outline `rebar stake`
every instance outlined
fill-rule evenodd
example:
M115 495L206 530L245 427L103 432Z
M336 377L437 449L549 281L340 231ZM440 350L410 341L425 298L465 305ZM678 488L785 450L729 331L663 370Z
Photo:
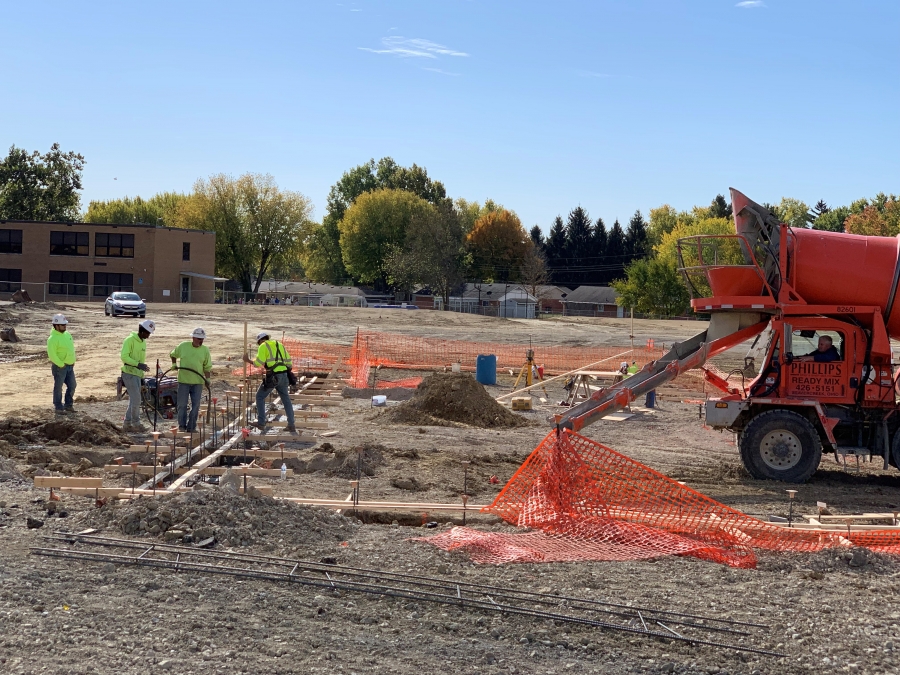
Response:
M792 528L792 522L793 506L795 497L797 493L797 490L792 490L788 489L790 490L786 490L789 498L789 513L788 522L789 528Z

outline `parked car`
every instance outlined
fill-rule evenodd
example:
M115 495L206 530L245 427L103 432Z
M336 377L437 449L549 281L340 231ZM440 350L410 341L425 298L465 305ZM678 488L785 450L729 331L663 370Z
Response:
M146 302L138 294L131 292L114 292L106 299L104 311L107 316L129 315L144 318L146 314Z

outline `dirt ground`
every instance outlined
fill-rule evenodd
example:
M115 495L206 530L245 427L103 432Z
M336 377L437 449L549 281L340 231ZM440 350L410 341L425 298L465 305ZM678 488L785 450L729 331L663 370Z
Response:
M28 552L52 532L100 528L100 534L151 542L162 538L130 534L143 517L132 503L95 508L91 499L66 495L48 516L45 490L33 490L29 477L39 471L104 478L104 484L130 486L130 477L104 473L100 467L120 455L132 461L122 444L80 432L120 422L126 403L112 400L121 341L136 320L106 318L95 304L66 306L78 350L78 412L70 430L51 425L49 365L41 354L54 308L4 309L24 342L0 350L0 423L12 436L0 432L0 673L433 673L697 673L898 672L900 640L900 560L883 555L849 557L831 549L814 555L760 554L758 570L733 569L689 558L666 558L643 562L486 566L410 539L435 533L460 520L437 513L335 513L236 496L212 498L208 505L165 505L197 535L215 533L216 548L435 576L768 624L769 628L748 640L758 647L787 653L784 658L751 655L536 619L348 593L334 594L299 586L40 557ZM347 459L360 444L368 448L360 491L362 500L458 502L468 460L467 491L474 504L488 504L551 427L547 420L563 390L550 384L546 404L521 415L528 425L509 429L398 424L392 410L372 408L368 399L347 398L330 411L338 436L300 444L292 479L254 479L279 495L345 499L351 490ZM198 305L155 310L158 331L151 339L148 361L162 358L198 324L206 327L220 390L240 355L245 319L251 335L264 328L297 337L349 344L357 326L448 338L583 345L628 343L628 320L512 321L445 313L282 307L227 307ZM584 434L736 508L760 518L787 514L786 484L751 480L740 466L731 435L707 430L698 418L698 406L672 390L653 412L642 412L625 421L600 421ZM869 464L845 469L828 457L810 482L798 487L796 513L814 513L819 500L836 513L900 510L900 473ZM701 322L635 322L636 341L672 342L704 330ZM468 525L499 531L514 530L491 516L469 516ZM503 373L492 395L510 392L512 379ZM27 518L43 520L41 529L28 529ZM438 522L436 530L422 527L422 520Z

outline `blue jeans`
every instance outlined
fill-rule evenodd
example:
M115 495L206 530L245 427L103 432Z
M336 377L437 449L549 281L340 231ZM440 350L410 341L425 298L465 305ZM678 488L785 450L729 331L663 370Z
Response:
M58 411L73 407L74 392L76 388L76 379L73 365L67 365L62 367L52 364L51 369L54 378L53 399L54 408ZM63 396L62 392L63 384L66 384L65 403L63 403Z
M203 388L201 384L193 384L179 383L177 393L178 424L180 428L184 428L191 432L196 431L196 427ZM188 397L190 397L191 407L189 419L187 410L188 404Z
M289 384L286 372L276 373L277 384L274 388L278 393L284 406L287 423L292 426L294 425L294 414L293 405L289 396ZM258 420L258 425L264 425L266 421L265 403L266 399L273 390L273 388L265 388L264 384L260 384L256 396L256 401Z

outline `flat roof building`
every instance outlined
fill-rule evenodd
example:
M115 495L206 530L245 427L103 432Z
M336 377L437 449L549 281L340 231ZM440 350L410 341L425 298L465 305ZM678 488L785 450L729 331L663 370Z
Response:
M134 291L150 302L213 302L215 298L215 282L225 280L215 277L215 232L163 227L146 224L104 224L0 220L0 299L20 289L26 290L35 302L66 298L72 300L104 300L112 291Z

